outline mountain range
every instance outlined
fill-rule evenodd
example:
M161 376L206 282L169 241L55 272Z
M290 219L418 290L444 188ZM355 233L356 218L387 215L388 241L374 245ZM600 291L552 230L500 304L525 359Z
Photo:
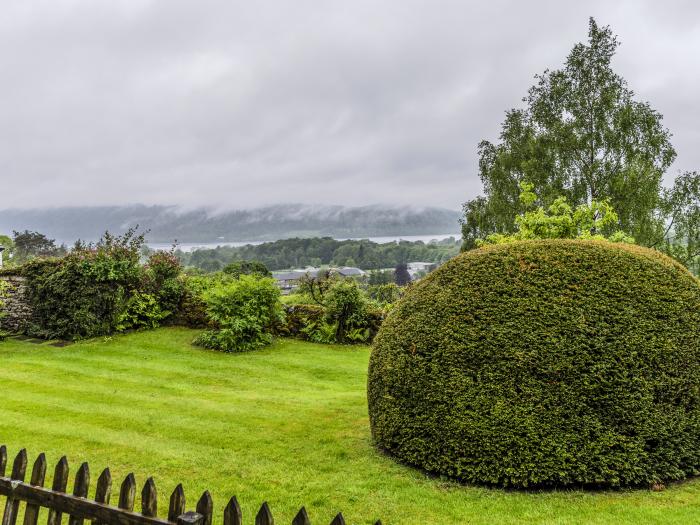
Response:
M38 231L60 242L70 243L79 238L86 241L96 241L106 229L114 233L122 233L131 227L138 226L141 231L148 230L147 240L154 243L189 242L215 243L220 242L263 241L294 237L328 236L338 238L448 234L458 233L460 212L442 208L419 208L375 205L360 207L324 205L283 204L252 209L220 212L204 209L184 210L174 206L157 206L137 205L102 207L66 207L39 209L12 209L0 210L0 233L10 234L14 230L20 231L27 230Z

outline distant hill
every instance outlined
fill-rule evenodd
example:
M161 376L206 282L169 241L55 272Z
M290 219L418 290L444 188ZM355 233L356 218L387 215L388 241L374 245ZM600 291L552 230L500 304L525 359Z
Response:
M10 234L12 230L37 230L60 242L72 243L77 238L89 241L98 239L105 230L118 234L133 226L151 230L147 237L150 242L222 242L275 240L292 237L330 236L334 238L418 235L459 232L459 212L440 208L387 207L375 205L363 207L313 206L297 204L285 204L258 208L217 213L204 209L183 211L171 206L155 206L135 205L116 207L70 207L47 209L16 209L0 210L0 233Z

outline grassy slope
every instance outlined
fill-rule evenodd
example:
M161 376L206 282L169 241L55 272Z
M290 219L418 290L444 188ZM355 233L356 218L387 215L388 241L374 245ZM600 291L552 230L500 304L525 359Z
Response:
M657 494L646 490L597 493L574 491L526 493L465 487L433 479L382 456L371 447L366 409L365 384L368 349L321 346L285 339L264 350L249 354L225 355L190 347L194 332L182 329L164 329L57 348L14 341L0 342L0 443L8 444L10 457L22 446L28 447L31 463L39 451L45 451L52 466L62 453L68 454L73 473L82 460L89 460L94 481L102 467L110 465L116 488L126 474L133 469L140 484L151 474L160 490L160 513L166 512L168 495L178 482L183 482L190 509L204 488L212 492L218 517L229 496L238 495L248 524L261 501L267 498L279 523L289 523L298 507L305 504L314 523L326 523L340 509L349 523L367 523L381 516L384 523L503 523L692 523L700 516L700 480L679 484Z

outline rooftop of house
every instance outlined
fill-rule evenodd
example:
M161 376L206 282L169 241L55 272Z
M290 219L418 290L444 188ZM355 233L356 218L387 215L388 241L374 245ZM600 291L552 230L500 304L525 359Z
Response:
M362 276L366 274L366 272L358 268L354 267L341 267L334 270L344 276Z
M273 278L279 281L288 281L297 280L306 275L312 277L316 277L321 269L313 267L308 267L303 269L297 269L282 271L276 271L272 272ZM339 268L330 268L331 272L336 272L345 277L358 277L367 274L362 270L355 267L341 267Z

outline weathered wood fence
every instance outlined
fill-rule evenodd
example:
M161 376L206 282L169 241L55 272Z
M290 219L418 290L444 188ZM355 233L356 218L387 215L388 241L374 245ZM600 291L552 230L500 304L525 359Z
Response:
M94 499L89 499L90 471L87 463L82 463L75 476L72 495L67 493L69 467L65 456L61 458L55 468L51 489L44 487L47 465L46 457L43 453L38 456L33 466L29 483L25 482L28 462L26 450L22 449L15 458L10 475L6 477L7 451L4 445L0 447L0 494L7 497L1 525L16 525L21 503L26 502L23 525L37 525L40 507L49 509L47 525L60 525L64 514L68 516L68 525L84 525L84 520L90 520L93 525L212 525L213 503L210 493L206 490L197 502L195 511L187 511L184 490L180 483L170 496L167 519L158 518L157 491L152 477L147 480L141 492L141 512L135 512L136 481L133 474L129 474L121 484L117 507L110 505L112 478L108 467L104 469L97 480ZM229 501L223 512L223 525L242 525L242 512L235 495ZM255 517L255 525L274 525L274 519L269 505L264 502ZM292 521L292 525L311 525L306 511L303 506ZM340 512L332 521L330 525L345 525L344 518ZM381 525L380 520L374 525Z

